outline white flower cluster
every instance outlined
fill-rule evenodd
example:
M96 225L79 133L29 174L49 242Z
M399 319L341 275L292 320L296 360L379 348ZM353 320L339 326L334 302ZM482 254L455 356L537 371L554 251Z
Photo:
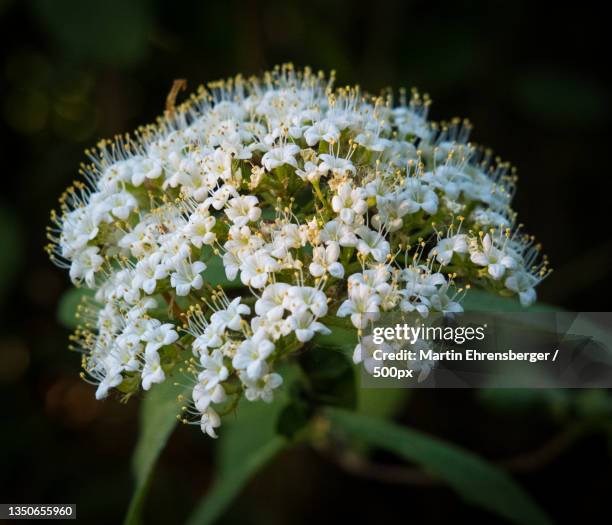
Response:
M287 65L259 77L214 83L177 109L171 108L157 125L140 129L136 135L103 142L89 154L92 163L82 168L85 182L77 182L61 197L61 213L51 215L56 226L49 229L51 259L68 269L73 283L95 289L95 298L80 310L84 321L73 337L84 353L84 373L97 385L97 398L103 398L113 386L126 393L164 381L175 365L185 363L195 382L184 420L197 421L204 432L214 437L222 415L232 409L239 397L269 402L282 381L274 366L319 334L328 335L330 317L348 317L356 330L363 327L366 314L399 310L425 316L431 312L458 312L466 289L475 284L499 293L517 294L525 306L536 300L534 288L549 270L532 238L519 232L510 205L517 178L506 164L495 164L489 156L468 142L469 125L457 122L435 126L426 120L429 100L413 91L411 98L372 97L354 88L332 89L332 79ZM220 269L232 285L220 290Z

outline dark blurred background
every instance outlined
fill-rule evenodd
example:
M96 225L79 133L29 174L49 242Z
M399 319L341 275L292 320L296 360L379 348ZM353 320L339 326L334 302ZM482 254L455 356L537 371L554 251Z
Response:
M594 5L554 3L554 9L533 1L495 2L432 2L238 1L215 2L144 0L0 0L0 163L3 181L0 196L0 402L0 500L7 502L78 502L80 519L93 523L118 523L123 515L133 487L128 462L137 432L138 402L94 401L93 389L78 379L79 357L67 351L68 330L57 321L57 302L69 285L66 273L52 266L43 251L48 214L63 189L75 178L85 149L101 138L132 130L160 114L173 79L186 77L192 90L200 83L238 73L255 74L284 61L336 71L339 83L359 83L371 92L387 86L417 86L433 98L431 118L467 117L474 123L473 141L491 146L502 157L518 167L520 179L515 205L526 228L541 240L556 270L539 290L543 301L577 311L610 311L612 240L609 224L610 192L611 105L608 15ZM353 478L311 451L298 449L273 462L249 487L223 520L228 523L310 523L313 519L390 520L399 501L403 512L394 518L464 522L492 518L463 504L449 489L386 485ZM561 420L574 417L575 399L490 406L475 392L418 391L400 417L417 427L470 448L488 458L504 458L540 447L562 427ZM588 522L606 509L612 483L609 439L596 434L582 439L517 478L558 522L569 522L575 514ZM177 430L160 463L146 514L152 522L180 522L213 478L213 445L192 427Z

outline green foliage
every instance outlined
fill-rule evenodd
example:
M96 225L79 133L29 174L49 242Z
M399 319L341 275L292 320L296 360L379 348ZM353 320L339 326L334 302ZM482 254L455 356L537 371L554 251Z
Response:
M368 389L356 387L357 377L350 358L357 340L354 329L337 320L330 336L317 336L298 360L299 366L287 367L282 372L285 382L272 404L242 400L237 407L235 417L225 416L217 451L217 475L214 483L201 500L188 520L189 525L212 523L219 518L255 474L290 443L308 437L312 415L322 409L332 422L332 432L349 437L356 451L365 454L376 448L384 449L421 466L433 476L445 482L468 502L497 514L516 524L547 524L550 520L522 489L506 474L469 451L388 421L403 407L411 391L404 389ZM137 488L126 523L138 523L154 462L174 426L175 404L170 400L153 410L153 399L150 393L143 407L143 428L136 454ZM467 310L497 312L521 310L516 300L472 290L468 294ZM546 311L548 307L536 306L533 311ZM162 394L159 386L152 392ZM527 404L532 396L524 396Z
M79 306L85 297L92 297L94 293L90 290L85 288L69 288L62 296L59 302L57 313L58 321L67 328L73 329L77 327L79 321L77 317L77 311Z
M285 383L271 404L260 402L249 402L243 399L238 405L235 418L227 418L223 425L217 455L217 476L213 486L204 496L188 520L188 525L204 525L214 522L241 491L255 473L284 448L286 441L276 433L277 420L288 400L288 392L295 377L295 370L287 370L282 371Z
M276 424L276 433L289 439L294 439L303 430L307 427L314 412L313 406L303 399L295 398L286 405L279 414Z
M187 525L206 525L216 521L255 473L267 463L282 449L283 443L282 438L274 437L269 441L253 448L247 456L242 458L242 462L239 468L220 474L211 490L199 504L187 522Z
M357 398L355 380L355 369L341 348L315 346L301 355L299 362L306 378L306 394L311 403L316 406L321 405L355 408Z
M136 482L135 490L125 520L125 525L136 525L142 522L141 516L145 497L152 478L155 464L177 423L176 415L180 411L177 402L177 395L181 393L180 387L175 386L173 381L168 380L163 383L156 385L145 395L141 408L140 434L133 457L133 470Z
M410 389L404 388L366 388L362 387L357 389L357 412L370 416L374 416L384 418L391 418L397 414L406 403L410 396Z
M359 378L355 377L355 392L356 396L355 403L357 411L365 414L383 417L391 417L397 413L405 403L409 395L409 389L376 389L359 387ZM342 353L347 359L351 359L358 340L356 331L349 321L336 318L331 318L323 322L332 328L332 333L326 336L318 335L313 339L313 346L320 348L327 348L333 351ZM357 368L356 376L361 372Z
M474 454L449 443L445 443L416 431L378 419L338 409L327 409L335 431L394 453L403 458L422 466L430 474L445 481L461 496L468 502L495 513L514 523L526 525L547 524L551 521L523 490L507 475Z
M467 292L462 304L466 312L488 312L492 313L511 312L521 312L525 311L534 312L548 312L559 311L559 309L543 303L538 302L531 306L526 308L522 306L516 296L510 297L505 297L479 289L471 288Z
M222 286L225 290L229 290L239 288L244 288L244 286L238 277L233 280L229 280L226 275L221 256L214 255L212 249L208 246L203 246L200 258L206 263L207 267L202 275L206 283L214 287L218 285Z
M545 409L550 413L557 416L565 416L571 403L572 394L567 390L557 389L515 389L497 388L495 389L483 389L478 392L478 397L485 404L508 413L519 413L539 407Z
M253 475L258 470L278 452L283 448L284 440L276 434L275 427L278 416L288 397L281 392L270 406L262 402L252 403L243 400L238 406L235 417L228 416L224 423L217 453L217 478L214 485L197 507L189 522L198 524L211 523L221 514ZM136 481L136 486L124 525L136 525L141 523L144 500L151 482L155 463L176 425L176 415L180 409L175 399L182 391L174 385L171 379L154 387L144 398L141 411L141 431L134 454L133 465ZM287 372L284 377L291 377L291 373Z

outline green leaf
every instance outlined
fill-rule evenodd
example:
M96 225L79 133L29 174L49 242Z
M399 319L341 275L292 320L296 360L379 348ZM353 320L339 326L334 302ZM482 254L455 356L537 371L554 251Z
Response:
M320 321L332 330L331 334L326 335L316 334L309 346L314 347L320 347L341 349L347 357L351 357L353 353L354 349L358 342L357 329L352 326L350 322L331 315Z
M474 311L477 312L489 312L493 313L510 312L547 312L560 311L558 308L544 303L536 303L528 307L523 307L516 296L510 297L504 297L488 291L472 288L467 291L462 304L466 312Z
M240 467L218 477L216 482L203 501L199 503L195 511L187 521L187 525L206 525L215 522L256 472L272 459L284 446L282 438L274 436L271 440L253 449L249 455L244 458Z
M218 431L220 439L217 455L217 473L220 478L224 476L240 470L244 461L257 449L262 447L277 437L276 430L276 421L287 400L286 394L280 392L275 398L273 403L269 404L262 401L251 402L243 398L239 403L235 414L226 416L223 421L223 425Z
M386 389L362 388L359 384L359 376L361 369L357 368L355 387L356 387L356 399L357 411L369 415L390 418L398 412L406 402L410 393L410 389ZM317 334L313 341L314 346L340 351L351 360L356 345L358 342L357 331L348 320L344 320L331 316L328 320L322 321L332 329L332 333L328 335Z
M555 414L565 414L570 409L572 396L569 390L556 389L496 388L492 389L486 388L478 391L477 396L483 403L503 412L512 413L519 413L539 407L548 407Z
M218 519L257 471L265 465L286 446L286 440L276 434L277 419L289 401L288 392L297 375L297 370L288 367L279 371L284 379L284 384L275 394L274 403L268 404L260 401L252 402L242 399L238 406L235 417L228 416L224 419L223 426L219 429L220 441L217 453L217 477L213 486L203 497L188 520L186 525L204 525L212 523Z
M494 315L509 312L531 312L535 313L550 312L556 315L513 316L508 318L514 323L520 322L520 330L540 330L559 334L560 341L573 338L574 334L591 338L596 341L605 348L612 349L612 332L602 323L597 321L597 313L593 319L590 314L575 314L544 303L538 303L526 308L522 307L516 297L502 297L493 293L477 289L469 289L463 302L466 312L489 312ZM547 406L553 414L560 415L565 414L569 409L572 396L569 390L547 389L495 389L482 389L478 396L485 402L507 411L521 411L539 404ZM612 362L612 358L607 358L606 363Z
M306 428L314 412L313 408L305 401L298 398L293 400L283 408L278 417L276 424L276 429L277 433L290 439L294 439L302 430Z
M308 379L308 385L306 393L310 401L317 405L341 406L347 408L355 408L357 396L356 387L355 368L341 348L316 346L309 349L301 355L299 360L301 368Z
M225 289L240 288L245 288L239 277L237 277L233 280L229 280L226 275L221 256L215 255L209 246L203 246L200 258L206 263L207 267L202 274L204 281L213 287L219 285Z
M357 392L357 411L362 414L386 419L394 417L399 412L409 399L411 390L407 388L370 388L358 387Z
M338 409L328 409L327 413L336 431L345 433L352 437L391 452L420 465L429 473L445 481L461 496L468 502L497 514L516 524L538 525L551 523L549 518L523 490L507 474L486 462L473 453L408 428L374 418Z
M78 307L85 297L93 297L93 291L85 288L69 288L62 296L59 302L57 314L59 322L66 327L72 329L77 327L79 321L76 315Z
M140 433L133 457L133 469L136 481L136 485L124 524L129 525L135 525L141 523L141 515L146 494L150 485L155 464L177 423L176 416L180 410L176 398L182 391L181 387L174 386L175 381L170 378L163 383L156 385L146 394L141 407Z

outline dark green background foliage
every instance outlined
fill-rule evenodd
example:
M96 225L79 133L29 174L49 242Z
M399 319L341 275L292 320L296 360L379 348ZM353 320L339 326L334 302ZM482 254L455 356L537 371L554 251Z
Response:
M214 2L143 0L0 0L0 105L2 190L0 196L0 393L2 402L0 442L0 500L27 502L77 502L79 517L91 523L117 523L124 517L133 489L130 458L138 434L139 400L121 406L116 398L96 403L92 389L78 379L79 356L66 350L68 331L58 320L56 304L69 284L64 272L51 266L42 250L48 214L62 190L76 175L84 147L152 120L161 112L173 78L187 78L189 86L237 73L254 74L283 61L337 71L339 83L359 83L372 92L386 86L417 86L433 97L432 118L467 117L476 125L472 140L486 144L519 168L520 182L515 206L528 229L542 241L556 271L540 288L542 300L573 310L610 310L608 269L612 261L612 239L609 226L610 83L607 16L584 3L550 9L532 2L433 2L237 1ZM396 420L497 461L512 457L517 480L557 522L571 522L576 514L588 522L606 509L612 482L610 455L610 403L605 392L530 392L418 391L396 408ZM227 523L308 523L321 519L384 522L392 519L440 521L491 520L492 515L471 505L470 485L451 480L446 484L388 484L353 476L307 446L285 451L257 475L221 519ZM213 482L215 457L228 477L241 465L230 453L233 441L251 431L228 425L227 440L217 445L194 429L181 427L173 434L155 472L144 513L147 522L182 522ZM300 392L269 428L294 437L322 401L319 394ZM362 414L383 415L377 400L351 388L340 381L335 406L359 405ZM411 461L414 450L388 448L381 437L394 435L378 427L376 462ZM261 433L251 436L257 453L249 469L273 454L279 442ZM426 468L442 475L458 457L433 447ZM356 438L370 439L357 421L347 422L342 408L334 408L329 417ZM467 472L506 481L471 458L459 458ZM230 498L235 486L220 479L215 489L220 498ZM317 355L303 356L303 368L316 367ZM422 439L419 434L401 434L409 441ZM324 374L316 381L329 384Z

